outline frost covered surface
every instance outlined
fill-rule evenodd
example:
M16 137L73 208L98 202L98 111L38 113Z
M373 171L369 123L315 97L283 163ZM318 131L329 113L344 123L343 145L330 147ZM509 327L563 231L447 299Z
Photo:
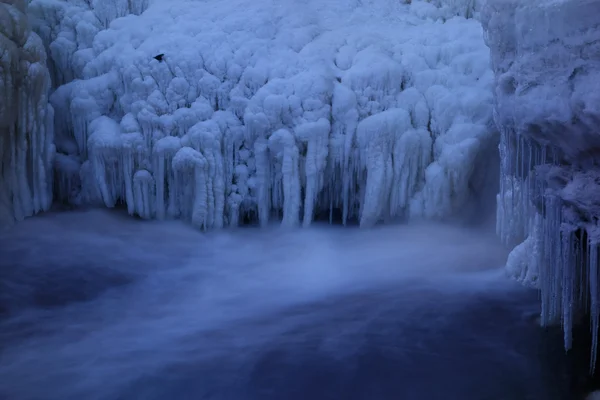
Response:
M444 218L462 211L478 188L472 181L483 153L494 146L494 129L491 124L493 76L489 68L489 52L483 41L481 26L470 18L477 10L473 1L413 2L409 5L378 0L363 2L329 0L298 3L291 1L152 1L144 3L121 2L106 8L95 2L33 0L31 7L52 59L51 68L57 89L50 99L56 110L58 196L72 202L101 203L109 207L124 201L130 213L147 218L182 218L203 229L237 224L244 219L267 223L274 215L286 225L310 224L314 217L340 210L344 222L356 218L365 226L391 218Z
M600 60L598 56L600 49L600 2L593 0L540 0L532 2L525 2L518 0L490 0L481 15L488 41L492 49L492 64L497 77L496 95L498 106L498 125L528 136L540 144L558 148L566 160L580 162L597 159L600 140L598 129L600 122Z
M46 63L46 55L43 44L38 35L30 30L26 13L26 1L14 0L0 0L0 227L32 215L49 207L52 200L51 164L54 150L53 143L53 111L48 102L48 91L50 87L50 78Z
M561 323L564 327L566 348L571 346L571 328L577 312L589 310L592 318L592 364L595 364L600 323L600 304L598 252L600 241L598 222L600 211L599 131L600 121L600 26L600 4L596 1L572 1L544 0L527 3L509 0L490 0L480 13L492 53L492 63L496 77L496 123L501 129L501 151L502 165L501 190L498 196L498 232L508 244L517 245L509 257L508 269L517 278L540 287L542 294L542 324Z

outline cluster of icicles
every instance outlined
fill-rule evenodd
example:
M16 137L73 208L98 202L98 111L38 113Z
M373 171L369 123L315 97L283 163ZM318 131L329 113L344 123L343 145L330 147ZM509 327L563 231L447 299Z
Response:
M545 326L559 324L563 327L565 348L570 349L572 345L572 329L579 315L589 313L591 317L592 346L591 351L591 370L595 369L598 346L598 331L600 326L599 257L600 230L591 213L582 204L569 201L569 193L581 188L580 193L596 181L590 172L574 171L569 167L561 164L559 152L555 149L539 145L535 142L505 130L502 134L500 149L502 156L502 167L501 187L497 205L497 232L504 242L511 246L517 245L509 257L509 268L511 262L519 263L520 279L540 289L542 304L541 323Z
M52 144L54 135L53 126L53 110L48 103L48 93L50 86L50 78L46 63L46 53L40 37L31 31L26 13L26 2L18 0L0 0L0 71L0 228L49 208L52 202L52 161L54 148Z
M246 115L245 126L231 112L217 111L212 119L195 124L184 137L166 136L148 146L151 135L141 135L136 121L125 118L120 124L108 117L98 117L88 127L87 153L89 161L83 164L81 173L77 173L78 167L73 168L74 174L66 174L68 158L58 154L56 162L63 163L57 172L57 193L68 193L79 186L78 177L91 182L83 185L89 192L80 193L80 202L89 203L101 198L105 206L111 207L123 200L130 213L149 219L181 218L202 229L219 228L228 225L238 225L240 219L252 214L261 225L267 224L275 211L283 226L309 225L316 214L341 210L342 223L355 218L364 226L372 225L384 218L403 216L424 177L426 167L431 161L432 139L427 129L413 129L408 111L392 109L370 117L358 123L355 134L330 136L332 125L324 118L298 126L292 131L281 128L269 135L259 115ZM131 132L121 132L131 122Z
M163 60L132 48L131 58L120 58L117 24L99 34L102 27L74 18L66 34L54 38L43 23L40 27L55 64L51 66L57 87L50 99L56 111L55 197L70 204L126 205L130 214L149 219L182 219L203 230L249 222L267 223L279 219L284 226L309 225L313 219L327 217L368 226L392 220L450 218L461 212L479 190L478 173L486 151L494 146L494 130L491 126L492 76L484 61L488 53L480 38L480 27L468 21L455 20L467 27L453 46L406 45L406 51L399 52L400 43L389 46L396 59L372 45L364 48L362 35L355 45L347 37L334 52L327 47L327 55L337 59L332 71L323 71L311 61L322 50L289 51L291 47L278 44L273 56L294 58L284 68L268 69L261 54L260 62L241 55L254 53L270 44L257 37L258 47L246 37L238 44L214 40L216 48L188 56L174 51ZM92 1L91 8L101 22L145 9L120 8L113 15ZM36 16L63 15L44 8L39 0L31 3ZM460 79L448 79L461 69ZM67 45L66 38L78 38ZM450 23L444 30L455 31ZM80 17L92 15L86 10Z

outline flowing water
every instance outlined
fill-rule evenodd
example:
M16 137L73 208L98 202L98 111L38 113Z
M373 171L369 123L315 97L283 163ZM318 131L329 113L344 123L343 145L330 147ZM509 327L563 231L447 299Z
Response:
M317 225L311 229L249 228L202 233L177 222L146 222L125 217L119 212L89 211L48 214L28 220L0 236L0 400L164 400L168 399L263 400L351 399L380 400L487 400L564 399L565 360L560 350L560 337L550 339L534 322L539 305L537 295L506 279L501 268L507 255L492 235L446 226L389 226L368 230Z

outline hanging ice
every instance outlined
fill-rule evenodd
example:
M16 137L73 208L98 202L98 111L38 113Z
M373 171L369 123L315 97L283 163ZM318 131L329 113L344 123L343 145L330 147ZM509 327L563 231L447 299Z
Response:
M288 226L311 223L315 216L341 211L343 220L356 219L366 226L391 218L446 218L462 208L476 189L472 183L475 156L495 140L491 127L492 77L479 23L468 18L479 9L471 0L399 3L376 1L366 6L334 1L310 1L300 7L291 2L283 9L268 1L150 2L82 2L33 0L31 6L36 25L51 55L50 68L57 87L50 100L56 109L58 197L72 202L101 203L110 207L125 201L129 211L145 218L184 218L202 228L213 228L250 219L266 224L275 213Z
M0 0L0 227L13 221L22 219L49 208L52 200L52 162L54 153L53 138L53 110L48 103L48 92L50 88L50 78L46 63L46 55L41 38L30 30L27 14L27 2L19 0Z
M496 75L496 123L501 129L501 151L502 165L501 189L498 199L498 233L508 244L517 245L509 257L509 268L514 275L538 286L542 295L542 324L560 323L564 326L566 348L571 346L571 328L577 311L591 310L593 343L592 358L594 367L598 340L599 316L598 247L600 243L598 220L600 212L600 170L598 166L600 113L600 64L598 57L600 38L600 3L595 0L566 1L562 0L541 0L526 3L515 0L489 0L482 12L482 20L492 52L492 62Z

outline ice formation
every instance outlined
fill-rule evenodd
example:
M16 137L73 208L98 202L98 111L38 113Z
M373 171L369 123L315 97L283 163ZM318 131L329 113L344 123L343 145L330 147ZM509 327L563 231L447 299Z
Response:
M50 88L50 78L46 63L46 53L40 37L31 31L26 14L27 1L22 0L0 0L0 228L38 212L49 208L52 200L52 170L51 165L54 151L53 142L53 111L48 102L48 92Z
M309 0L300 4L291 0L173 1L147 0L31 0L29 5L36 36L28 27L25 1L0 0L0 65L0 220L21 219L50 206L53 164L55 196L67 202L113 206L124 202L130 213L146 218L182 218L205 230L254 220L266 225L274 215L286 226L309 225L315 216L340 211L344 223L357 218L363 227L394 218L446 218L464 211L482 179L487 149L494 145L496 129L500 129L501 182L497 202L498 235L513 249L508 261L508 271L519 280L542 289L542 323L563 323L567 348L571 345L571 327L577 311L591 310L594 364L600 326L599 253L600 174L598 170L600 111L600 3L596 0L487 0L484 7L476 0L387 1L381 0ZM53 82L51 107L47 107L50 76ZM484 43L481 26L474 17L481 20L492 56Z
M480 13L492 55L492 64L496 77L496 101L495 120L501 131L501 189L498 199L498 232L506 242L516 246L509 258L509 269L518 277L540 287L542 295L542 320L544 324L563 323L566 348L571 346L571 328L577 312L589 310L591 314L593 339L592 365L597 354L600 304L598 260L600 201L600 171L598 167L600 143L600 62L598 56L600 49L600 2L593 0L541 0L527 3L517 0L490 0Z
M344 222L356 218L364 227L391 218L446 218L467 207L477 187L471 183L474 170L485 166L474 162L496 139L492 119L493 77L480 23L470 18L479 11L473 0L391 2L378 0L364 1L248 1L94 1L32 0L30 7L36 27L50 53L50 68L56 89L50 99L56 111L56 192L64 201L103 204L110 207L123 201L131 213L147 218L182 218L207 229L253 220L265 224L275 215L286 226L310 224L314 217L339 210Z

